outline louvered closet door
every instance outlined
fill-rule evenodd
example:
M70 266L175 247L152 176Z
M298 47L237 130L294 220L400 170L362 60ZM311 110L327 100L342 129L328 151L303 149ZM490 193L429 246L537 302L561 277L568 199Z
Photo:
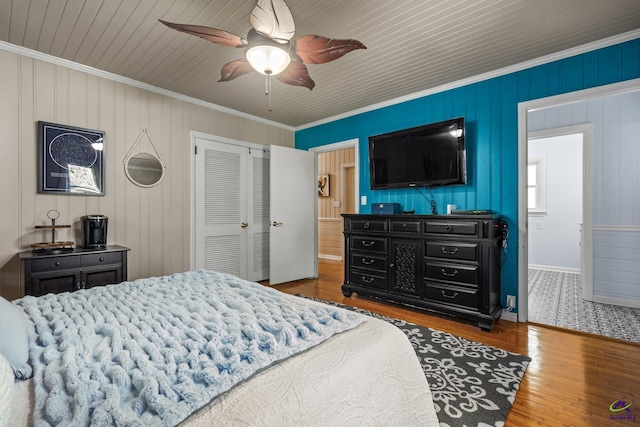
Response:
M248 251L247 280L255 281L266 280L269 276L269 243L270 227L269 222L270 172L269 168L270 164L269 151L252 148L249 151L249 163L250 175L248 192L250 199L249 203L247 235L248 241Z
M196 228L196 268L204 268L235 275L242 278L247 278L247 234L245 230L247 224L248 156L248 148L197 138L196 173L196 210L195 214Z

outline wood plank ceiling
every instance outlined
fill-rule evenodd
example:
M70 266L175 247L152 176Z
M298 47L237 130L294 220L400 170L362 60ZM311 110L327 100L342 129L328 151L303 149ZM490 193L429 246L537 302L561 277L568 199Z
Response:
M640 28L640 0L430 0L286 0L296 22L296 35L317 34L335 38L354 38L364 43L369 49L355 51L334 62L307 67L317 86L312 90L273 82L273 111L268 111L264 77L255 72L229 82L217 83L224 63L244 57L243 50L219 46L165 27L157 19L220 28L244 37L251 27L249 17L257 0L0 0L0 40L12 44L72 61L289 126L296 127L544 56Z

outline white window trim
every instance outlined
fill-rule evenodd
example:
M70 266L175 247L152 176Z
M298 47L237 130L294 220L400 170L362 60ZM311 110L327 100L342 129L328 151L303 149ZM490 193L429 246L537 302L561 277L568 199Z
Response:
M537 181L535 185L537 192L536 191L537 199L536 208L528 208L528 213L534 215L543 215L547 213L546 206L547 197L546 184L546 157L530 157L528 160L528 166L535 165L537 170L536 177L537 175Z

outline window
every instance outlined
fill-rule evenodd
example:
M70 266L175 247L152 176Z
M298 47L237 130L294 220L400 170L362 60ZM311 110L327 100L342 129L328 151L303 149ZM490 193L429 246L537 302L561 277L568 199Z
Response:
M535 214L542 214L546 213L546 158L542 157L538 158L529 158L528 163L528 212Z

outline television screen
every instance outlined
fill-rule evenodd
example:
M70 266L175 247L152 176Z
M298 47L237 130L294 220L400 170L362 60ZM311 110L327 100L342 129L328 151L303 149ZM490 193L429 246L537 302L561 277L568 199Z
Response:
M424 187L460 184L466 184L466 172L464 142L464 118L458 118L445 121L375 136L369 137L369 152L371 185L372 189L411 187Z

